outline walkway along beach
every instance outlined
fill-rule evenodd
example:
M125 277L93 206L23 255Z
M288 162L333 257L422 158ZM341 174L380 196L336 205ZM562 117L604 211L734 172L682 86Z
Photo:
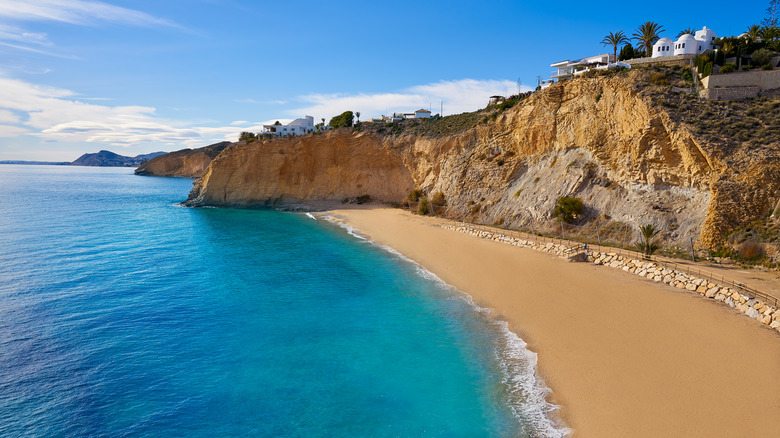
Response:
M478 304L494 309L539 356L539 371L553 392L552 401L562 406L562 416L577 437L735 436L776 437L780 427L780 333L713 300L619 270L582 263L569 263L560 257L481 238L441 226L458 224L437 218L415 216L397 209L334 209L330 214L347 222L362 234L409 257L455 287L471 295Z

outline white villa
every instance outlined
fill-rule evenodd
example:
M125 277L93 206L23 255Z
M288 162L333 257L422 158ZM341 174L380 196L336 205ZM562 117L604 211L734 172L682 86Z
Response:
M313 116L304 116L306 117L296 119L285 125L263 125L263 130L260 134L269 134L275 137L295 135L301 135L311 133L315 131Z
M621 62L617 62L613 54L603 54L574 60L567 60L551 64L551 67L557 68L557 71L552 72L551 77L552 79L541 81L540 85L542 89L547 88L555 82L555 79L566 79L584 73L593 69L603 69L611 67L620 66L626 68L631 68L631 65Z
M423 109L419 109L414 112L414 118L430 118L431 116L431 111Z
M661 38L653 45L652 58L691 54L695 55L705 51L714 49L714 41L717 36L712 30L704 26L702 30L695 31L695 35L687 34L682 35L674 42L669 38Z

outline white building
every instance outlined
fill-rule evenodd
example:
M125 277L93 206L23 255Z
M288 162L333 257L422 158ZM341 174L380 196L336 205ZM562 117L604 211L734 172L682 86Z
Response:
M263 125L263 130L260 134L269 134L276 137L282 136L301 135L311 133L315 131L313 116L304 116L306 117L296 119L285 125L277 124L269 125Z
M584 73L592 69L596 69L607 68L615 65L615 58L613 54L603 54L575 60L567 60L551 64L551 67L557 68L557 72L553 72L551 77L557 79L562 79L571 77L575 75Z
M430 118L431 116L431 111L430 111L423 109L419 109L414 112L414 118Z
M689 54L698 54L708 50L714 49L714 41L717 36L712 30L705 27L701 30L696 31L695 35L687 34L682 35L674 42L668 38L661 38L653 45L652 58Z

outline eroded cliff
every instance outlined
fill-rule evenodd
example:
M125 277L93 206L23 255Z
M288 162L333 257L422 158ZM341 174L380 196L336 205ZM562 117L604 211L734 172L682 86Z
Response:
M154 157L150 160L143 163L135 170L135 174L139 175L154 176L167 176L197 178L201 176L214 158L228 146L232 144L226 141L195 149L185 149Z
M586 216L592 220L618 221L634 226L652 222L663 229L668 242L681 242L697 236L699 246L714 247L730 229L766 214L780 196L780 170L776 145L759 149L725 147L719 142L702 140L637 86L639 71L628 74L565 81L527 98L523 102L459 134L440 137L407 134L391 135L345 130L307 136L235 145L222 152L195 184L186 204L193 206L214 205L253 206L341 199L363 195L387 202L398 202L416 186L431 194L442 190L448 202L445 215L473 222L517 226L553 224L552 211L559 196L579 196L587 205Z

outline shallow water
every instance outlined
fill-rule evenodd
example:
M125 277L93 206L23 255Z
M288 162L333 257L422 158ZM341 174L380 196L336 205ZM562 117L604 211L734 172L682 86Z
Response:
M177 206L190 190L192 180L133 176L131 169L0 165L0 414L0 436L558 436L544 414L552 407L543 403L544 389L534 375L535 358L506 327L410 262L367 241L354 238L342 228L303 215L266 210L190 209Z

